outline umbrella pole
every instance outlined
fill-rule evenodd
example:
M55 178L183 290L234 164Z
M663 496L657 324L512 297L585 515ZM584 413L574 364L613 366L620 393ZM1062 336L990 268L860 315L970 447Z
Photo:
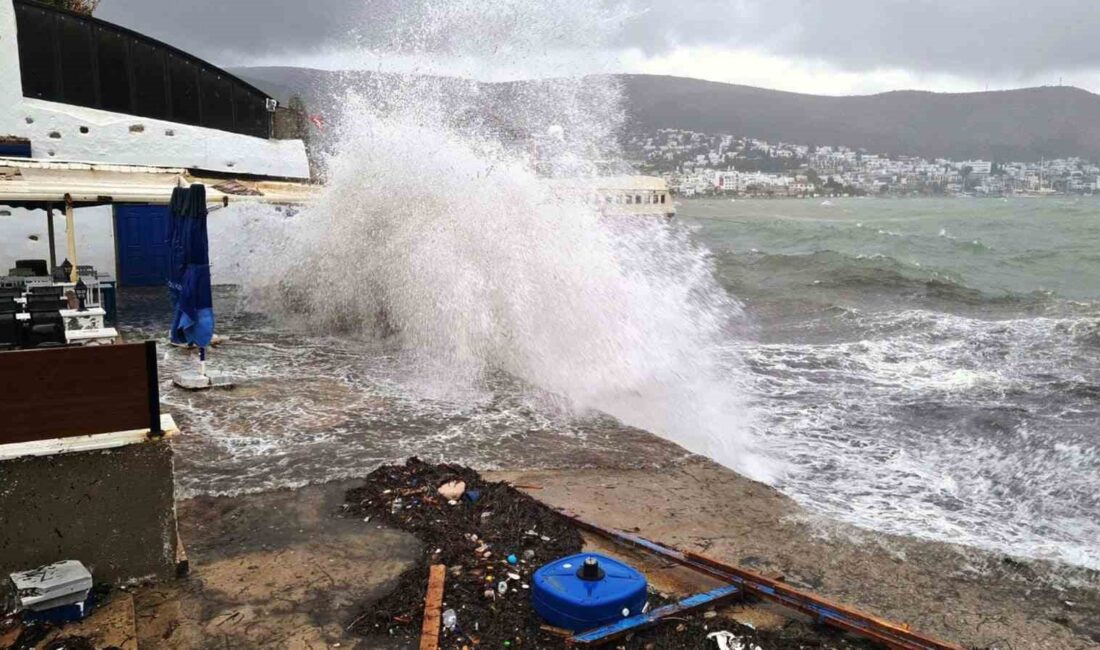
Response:
M78 271L77 267L78 263L76 248L75 223L72 202L70 197L66 194L66 205L65 209L68 252L69 259L72 265L69 281L75 283L78 278Z
M205 347L199 347L200 369L200 375L206 378L206 351Z

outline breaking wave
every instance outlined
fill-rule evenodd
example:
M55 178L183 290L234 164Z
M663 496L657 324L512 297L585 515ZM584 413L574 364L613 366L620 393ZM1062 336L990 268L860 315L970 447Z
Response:
M606 219L582 201L558 194L544 172L570 177L591 174L597 161L616 158L614 134L622 119L617 87L606 78L561 79L514 86L502 97L485 98L476 86L395 76L345 90L344 113L326 163L327 186L320 203L295 215L257 214L244 235L254 253L246 258L244 287L251 305L319 333L386 341L424 381L425 390L454 394L503 372L553 394L548 407L581 413L599 410L662 436L756 478L771 479L776 470L750 435L750 412L738 374L715 352L744 328L740 305L716 282L711 255L692 241L686 228L654 218ZM469 21L473 11L483 32L494 19L510 19L509 11L461 2L460 10L443 10L422 23L417 42L440 43L426 34L457 27L447 17ZM546 28L557 35L564 27L558 13L543 9L526 16L555 15ZM534 41L528 25L523 32L525 41Z
M826 344L781 343L738 345L756 375L756 389L769 404L764 416L794 468L778 483L780 488L817 512L872 529L958 543L1099 568L1100 552L1093 541L1100 532L1094 517L1100 506L1095 487L1097 448L1092 432L1100 386L1089 366L1090 353L1064 339L1064 333L1085 326L1086 318L1023 318L993 321L921 310L854 315L866 337Z

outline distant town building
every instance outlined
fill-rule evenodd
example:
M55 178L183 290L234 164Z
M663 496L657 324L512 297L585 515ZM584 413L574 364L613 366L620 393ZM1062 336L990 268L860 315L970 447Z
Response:
M956 195L997 196L1017 194L1091 194L1100 188L1100 167L1091 161L1078 158L1023 162L1013 161L927 159L901 155L890 156L835 144L815 145L774 142L728 133L706 133L677 129L664 129L629 135L624 143L628 158L643 172L662 175L674 192L684 196L715 195L778 197L866 195Z

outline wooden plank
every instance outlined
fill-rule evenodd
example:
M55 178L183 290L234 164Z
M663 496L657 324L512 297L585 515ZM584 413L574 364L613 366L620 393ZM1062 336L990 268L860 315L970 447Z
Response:
M145 429L150 429L150 380L147 370L145 344L52 348L0 353L0 393L3 397L3 417L0 421L0 444L5 444Z
M65 209L66 229L68 258L72 265L69 281L76 284L78 278L78 271L77 267L78 263L73 205L70 197L67 194L65 198L66 205Z
M427 591L425 599L425 608L420 645L420 650L437 650L439 646L438 640L441 623L441 610L443 598L446 569L445 565L438 564L430 566L430 571Z
M598 645L612 641L628 634L660 623L664 618L675 615L688 613L706 606L715 605L736 596L740 591L736 586L728 585L707 592L696 594L678 602L655 609L649 612L629 617L605 626L574 635L569 641L569 645Z

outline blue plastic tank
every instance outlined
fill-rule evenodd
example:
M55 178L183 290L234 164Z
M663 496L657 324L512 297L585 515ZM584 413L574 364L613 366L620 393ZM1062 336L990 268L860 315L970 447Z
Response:
M574 631L586 630L605 625L642 612L647 599L647 582L644 575L632 567L612 558L597 553L582 553L557 560L538 569L534 574L532 588L533 606L540 617L550 625Z

